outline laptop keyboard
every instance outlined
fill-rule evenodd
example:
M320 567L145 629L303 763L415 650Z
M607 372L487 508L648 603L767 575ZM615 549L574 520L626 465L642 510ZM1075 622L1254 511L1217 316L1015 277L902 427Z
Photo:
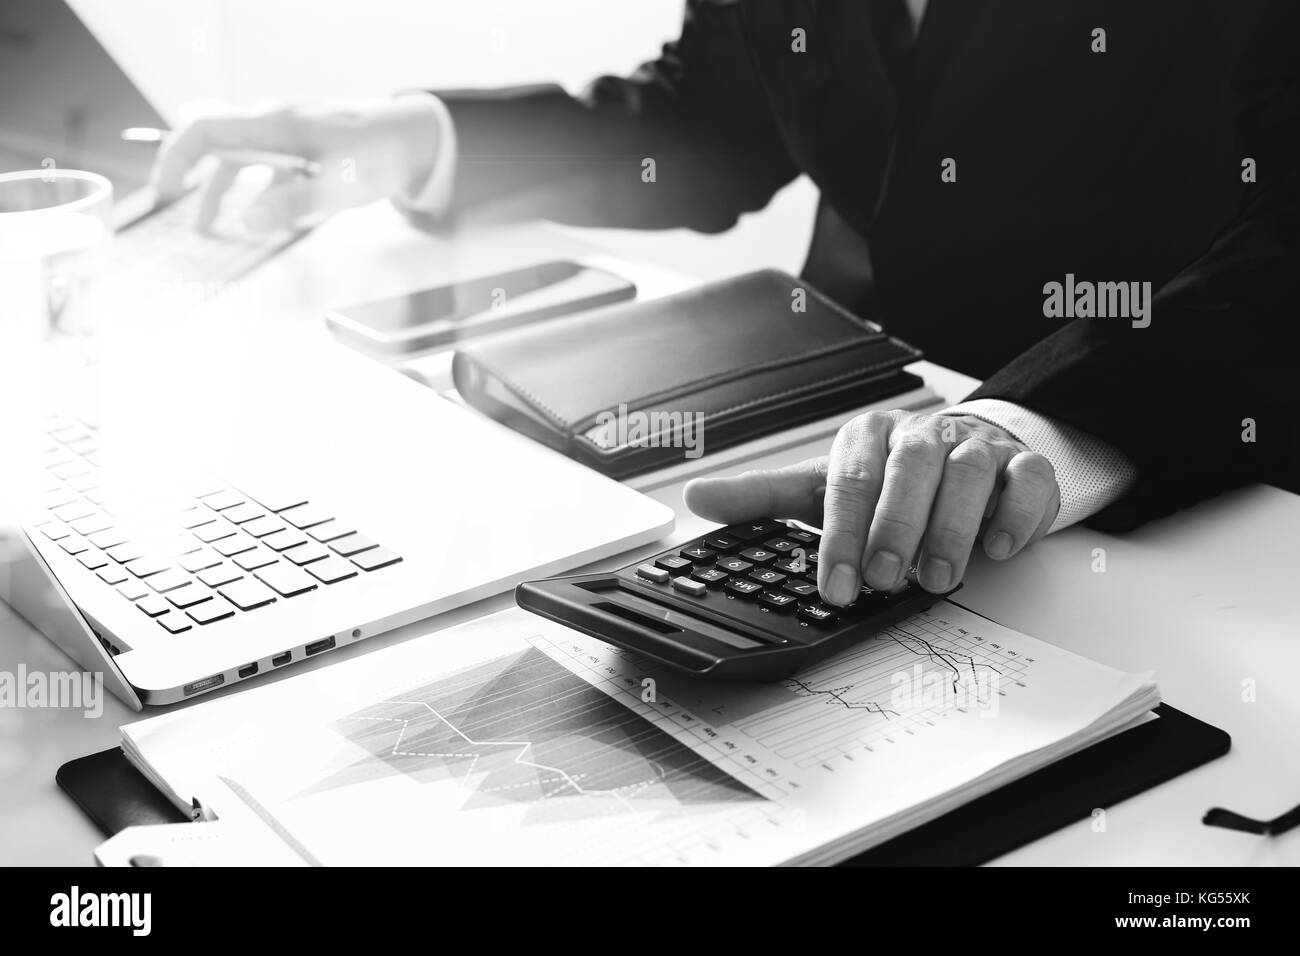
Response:
M169 634L184 634L272 605L352 582L399 563L403 559L318 502L301 495L247 493L215 478L199 478L191 497L164 518L150 521L148 528L130 526L128 512L104 485L98 434L94 428L67 415L55 415L48 421L49 444L44 453L44 465L52 479L42 502L45 513L36 519L37 530L78 560L83 567Z

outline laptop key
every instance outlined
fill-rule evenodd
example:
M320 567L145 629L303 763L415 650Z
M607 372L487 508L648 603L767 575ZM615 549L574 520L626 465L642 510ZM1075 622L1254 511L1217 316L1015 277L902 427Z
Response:
M287 528L282 531L271 534L262 538L262 543L279 553L291 548L308 542L307 536L296 530Z
M216 515L210 510L198 507L193 507L182 512L179 517L178 522L183 529L193 530L204 525L210 524L216 520Z
M91 549L78 556L78 561L89 570L97 570L104 567L109 564L109 558L97 549Z
M156 592L162 593L174 590L190 583L190 576L177 568L169 568L164 571L145 578L146 583Z
M316 581L301 569L284 563L278 563L256 571L255 576L283 597L292 597L314 589L318 586Z
M178 589L169 592L166 596L167 600L178 608L187 609L212 598L212 592L204 586L190 582Z
M193 530L193 534L201 541L209 544L235 534L237 527L225 520L214 520L214 522L197 527Z
M365 551L378 547L377 543L363 535L356 533L329 543L329 547L344 557L351 557Z
M126 569L138 578L145 578L169 569L172 565L168 561L160 557L152 556L142 556L126 563Z
M241 530L257 538L261 538L273 533L287 529L285 523L269 515L253 519L241 525Z
M246 571L251 571L275 563L278 559L277 555L268 549L259 546L234 558L235 565Z
M276 594L259 581L249 579L244 579L232 583L222 588L219 593L241 610L246 611L270 604L276 600Z
M318 542L326 543L346 536L355 533L356 529L337 519L332 519L319 525L314 526L308 530L308 534Z
M82 519L96 512L96 508L88 502L78 497L68 504L50 509L52 514L61 521L70 522Z
M230 489L226 489L213 494L205 496L201 499L205 505L214 511L222 511L236 506L246 502L246 497Z
M74 534L60 540L59 544L62 549L69 554L75 556L79 555L90 549L89 543L82 537Z
M127 542L120 545L109 547L105 549L109 557L121 564L125 564L145 556L145 549L140 545L133 542Z
M128 600L135 601L150 594L149 590L142 582L134 580L128 580L117 587L118 592Z
M149 595L137 601L136 606L144 613L150 617L157 617L171 610L171 605L161 595Z
M253 495L255 500L270 512L278 513L293 507L307 503L307 499L304 495L282 492L267 492Z
M204 625L228 618L233 616L235 612L234 606L224 598L218 596L213 598L187 610L186 614L199 624Z
M367 571L372 571L393 565L402 561L402 557L386 548L378 547L358 554L351 558L352 562Z
M291 548L283 552L283 556L295 564L301 566L329 557L331 552L323 546L315 542L310 542Z
M192 628L192 623L183 615L175 611L168 611L157 618L158 623L171 634L177 634L182 633Z
M112 548L130 541L128 533L120 528L111 528L87 536L88 540L97 547L103 549Z
M87 536L112 528L114 523L113 519L102 513L95 513L85 517L71 522L71 527L76 532Z
M205 547L179 557L177 561L178 565L191 573L195 573L215 566L222 563L222 558L215 551Z
M227 558L254 549L257 545L257 540L241 532L233 536L221 539L212 543L213 550Z
M355 576L359 573L353 564L338 557L330 555L321 560L306 565L305 569L311 575L326 584L332 584Z
M310 503L304 503L278 512L279 516L297 528L304 529L321 524L332 519L332 515L317 505Z
M69 536L72 532L64 523L56 521L51 521L40 526L42 533L49 539L53 541L59 541Z
M129 575L118 566L114 565L110 565L97 572L97 576L108 585L117 585L128 580Z
M244 577L240 569L231 564L222 564L200 572L197 576L200 581L210 587L218 588Z
M222 517L236 524L241 524L262 517L266 517L266 512L261 508L249 502L244 502L223 511Z

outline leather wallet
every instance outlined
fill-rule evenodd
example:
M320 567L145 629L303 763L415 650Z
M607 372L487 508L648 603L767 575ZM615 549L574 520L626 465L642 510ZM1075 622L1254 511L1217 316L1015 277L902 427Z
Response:
M901 368L921 357L920 351L884 333L876 323L855 316L802 281L776 270L760 270L656 300L612 306L504 334L460 349L453 358L453 379L463 399L474 408L613 477L626 477L790 427L851 410L920 386L920 380Z

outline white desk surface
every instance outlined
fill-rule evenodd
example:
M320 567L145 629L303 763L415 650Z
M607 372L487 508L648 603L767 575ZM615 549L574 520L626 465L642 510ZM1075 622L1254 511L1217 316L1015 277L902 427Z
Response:
M1167 702L1231 733L1234 747L1226 757L1108 809L1104 833L1083 820L996 861L1008 864L1300 864L1300 829L1273 840L1202 826L1203 811L1218 804L1256 817L1272 817L1300 801L1300 765L1293 740L1300 723L1300 696L1288 685L1300 671L1300 631L1290 601L1300 558L1300 498L1271 488L1255 487L1232 493L1119 538L1077 527L1052 536L1004 566L976 558L960 601L1011 627L1120 668L1155 671ZM250 278L240 302L256 304L240 320L273 324L292 335L323 335L322 309L403 291L459 275L489 272L538 260L601 254L574 232L529 225L440 239L416 233L383 205L339 216ZM60 763L118 744L118 726L136 716L111 697L98 720L72 710L0 708L0 864L89 864L100 835L53 782ZM0 603L0 671L67 669L63 655ZM299 665L290 674L448 627L510 605L505 594ZM688 282L682 276L638 264L626 266L645 296L665 294ZM920 362L916 368L946 400L957 401L975 384L970 378ZM673 541L688 539L705 526L681 506L681 481L650 490L679 514ZM744 466L783 464L824 452L824 440L770 454ZM1095 548L1106 549L1106 573L1092 571ZM631 553L608 565L617 567L638 556Z

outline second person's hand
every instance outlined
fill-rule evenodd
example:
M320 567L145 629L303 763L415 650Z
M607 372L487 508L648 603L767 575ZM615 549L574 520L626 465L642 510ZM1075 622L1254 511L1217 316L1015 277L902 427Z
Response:
M440 151L439 103L430 94L413 94L386 99L339 103L316 107L289 107L245 113L229 113L202 117L182 126L165 140L153 170L152 183L162 201L173 199L185 190L187 174L206 156L246 152L278 153L310 160L319 168L316 176L278 170L270 185L242 214L247 227L257 232L289 227L309 217L418 190L431 173ZM221 209L221 201L245 164L221 157L202 189L196 227L207 231Z

